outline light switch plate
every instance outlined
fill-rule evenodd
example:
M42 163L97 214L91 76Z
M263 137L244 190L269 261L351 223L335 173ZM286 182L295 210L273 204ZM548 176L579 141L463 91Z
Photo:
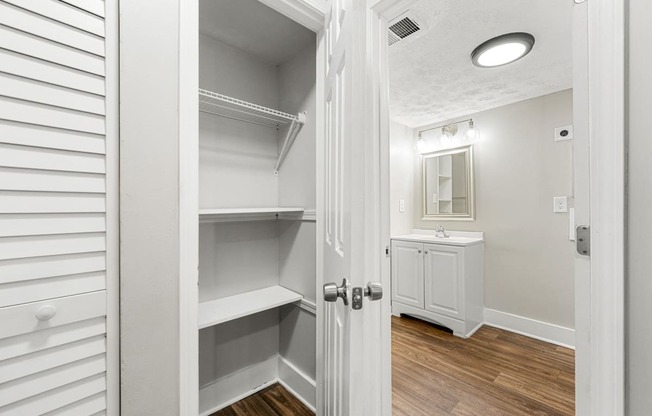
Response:
M403 213L404 211L405 213L405 200L401 200L403 199L399 200L399 212Z
M553 208L553 212L558 213L564 213L568 212L568 199L565 195L560 197L554 197L553 200L554 207Z

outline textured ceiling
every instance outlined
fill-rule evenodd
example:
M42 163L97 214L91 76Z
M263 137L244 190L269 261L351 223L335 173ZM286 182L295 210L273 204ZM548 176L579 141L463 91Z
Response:
M570 88L572 84L572 0L418 0L411 10L429 27L421 37L409 38L390 47L390 91L392 120L413 127L444 121L481 111ZM535 36L536 41L532 52L524 58L506 66L494 68L478 68L473 65L470 58L471 51L482 42L499 35L511 32L528 32Z
M271 64L280 64L292 58L296 53L315 41L315 36L313 32L256 0L201 0L199 4L199 19L200 33L254 55Z

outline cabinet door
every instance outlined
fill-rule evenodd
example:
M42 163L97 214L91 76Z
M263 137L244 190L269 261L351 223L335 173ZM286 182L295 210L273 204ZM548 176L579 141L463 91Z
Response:
M424 308L423 244L419 243L400 241L392 241L392 301L419 308Z
M464 282L463 255L463 248L459 247L428 244L424 244L425 290L425 310L460 319L464 319L464 295L463 286Z

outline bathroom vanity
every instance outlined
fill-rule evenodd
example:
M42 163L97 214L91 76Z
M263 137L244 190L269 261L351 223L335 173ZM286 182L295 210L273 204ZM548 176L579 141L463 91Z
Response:
M450 328L457 337L467 338L482 326L484 305L484 240L482 232L449 232L449 237L441 237L432 230L413 230L413 234L394 236L391 243L392 281L392 314L397 315L409 315Z

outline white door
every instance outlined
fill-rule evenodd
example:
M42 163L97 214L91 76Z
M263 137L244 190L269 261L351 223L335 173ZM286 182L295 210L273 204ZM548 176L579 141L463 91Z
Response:
M392 286L391 291L392 297L392 301L415 307L420 309L424 309L424 275L423 244L419 243L396 240L393 240L391 248L392 258L392 271L391 276Z
M424 252L425 310L458 319L464 319L464 280L463 269L464 265L463 256L464 249L459 247L428 244L424 244Z
M356 290L363 292L369 280L379 280L369 272L374 269L370 234L374 232L370 218L371 203L379 204L371 198L369 179L373 161L369 153L369 142L373 139L365 128L368 112L366 107L373 104L365 98L366 70L365 50L367 2L362 0L333 0L328 3L322 43L321 72L323 79L324 140L318 152L318 234L317 238L318 266L318 283L334 283L340 286L345 278L349 286L341 287L340 294L346 294L347 304L341 298L329 303L319 301L317 313L318 325L317 414L332 416L376 416L389 413L380 408L387 402L380 399L383 383L389 384L391 380L379 376L383 364L379 350L381 329L380 302L373 302L359 293L362 309L354 309Z
M0 415L68 414L73 415L107 414L116 416L119 412L118 314L117 161L117 0L54 1L0 0Z

